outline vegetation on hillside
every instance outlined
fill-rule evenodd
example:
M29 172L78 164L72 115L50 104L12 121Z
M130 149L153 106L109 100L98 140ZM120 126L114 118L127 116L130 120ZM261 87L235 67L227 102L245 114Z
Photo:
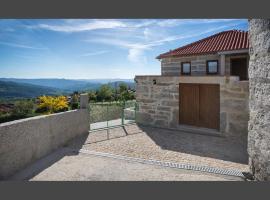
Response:
M79 92L74 92L73 94L66 96L47 95L47 96L42 95L37 98L25 98L13 100L12 99L6 100L0 100L0 123L34 116L44 114L50 114L79 108ZM123 83L119 83L118 87L114 88L109 84L104 84L98 90L88 92L89 96L89 101L97 103L102 102L103 105L105 101L106 102L118 102L120 106L122 101L123 102L135 99L135 91L130 88L131 87ZM120 107L113 111L118 117L120 111L119 110ZM100 113L99 111L96 113Z
M7 99L14 98L34 98L43 95L58 95L62 92L54 88L40 86L23 83L19 83L3 81L0 81L0 97L3 98Z
M87 94L89 94L89 101L92 102L108 102L115 101L126 101L135 99L135 91L131 89L130 88L127 84L123 83L120 83L118 87L119 88L114 88L107 84L102 85L99 90L93 91L91 91Z
M43 95L66 95L75 91L82 92L93 90L94 91L99 89L103 84L107 83L110 87L117 88L121 83L125 83L132 89L134 89L134 83L132 80L128 79L119 80L115 79L105 79L81 80L59 79L27 79L5 78L0 78L0 98L3 97L11 98L18 97L30 98L37 97Z

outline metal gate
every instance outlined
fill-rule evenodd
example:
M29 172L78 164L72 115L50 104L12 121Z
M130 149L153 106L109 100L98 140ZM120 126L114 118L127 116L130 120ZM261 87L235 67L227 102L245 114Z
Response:
M136 116L138 107L136 101L127 101L123 102L109 102L91 103L89 104L90 114L90 131L102 129L106 129L121 126L123 126L127 124L131 124L136 122Z

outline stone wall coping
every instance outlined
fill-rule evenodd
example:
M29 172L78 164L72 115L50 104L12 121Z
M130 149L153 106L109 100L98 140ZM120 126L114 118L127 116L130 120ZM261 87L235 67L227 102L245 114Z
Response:
M150 77L161 77L159 78L165 77L180 78L186 77L189 78L198 78L202 77L213 78L227 78L225 77L232 79L236 79L239 77L237 76L231 76L215 75L199 75L195 76L185 75L178 76L180 75L176 76L166 75L135 75L135 78L139 78L143 77L141 78Z
M233 82L241 83L246 84L244 83L249 83L249 81L239 81L239 77L237 76L197 76L170 76L152 75L138 75L140 76L136 76L135 79L136 80L144 79L145 80L155 78L158 80L166 79L170 78L171 79L176 79L180 82L178 83L217 83L222 84L229 83L235 83ZM227 81L228 79L228 82Z
M22 123L28 121L36 120L44 118L52 117L53 116L64 115L68 113L76 112L78 110L76 109L74 110L73 110L62 112L50 114L45 115L41 115L32 117L24 118L25 119L20 119L8 122L2 123L1 122L0 127L10 126L10 125Z

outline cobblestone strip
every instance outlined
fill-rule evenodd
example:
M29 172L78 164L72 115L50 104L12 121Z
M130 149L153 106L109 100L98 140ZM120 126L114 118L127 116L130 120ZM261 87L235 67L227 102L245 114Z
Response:
M107 153L92 151L84 149L80 149L79 151L75 150L73 150L83 154L88 154L98 156L107 157L111 158L124 160L133 162L137 162L145 164L158 165L158 166L174 168L190 170L205 172L211 173L224 175L241 177L244 178L244 177L241 171L237 170L233 170L217 168L206 166L193 165L187 164L183 164L171 162L164 162L156 160L148 160L139 158L135 158L126 156L119 155Z

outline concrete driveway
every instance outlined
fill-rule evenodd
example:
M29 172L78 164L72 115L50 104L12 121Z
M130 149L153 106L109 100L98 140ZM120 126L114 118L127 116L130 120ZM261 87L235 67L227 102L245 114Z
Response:
M243 179L239 177L220 175L189 170L177 169L135 162L112 158L79 153L78 154L73 152L68 148L62 148L42 159L18 173L10 178L13 180L17 180L46 181L234 181L242 181Z
M38 181L40 180L53 181L145 181L210 181L243 180L240 173L247 170L246 160L245 144L240 143L236 140L231 138L211 137L207 136L175 131L154 128L140 127L136 125L130 125L125 127L99 131L74 139L70 143L24 169L9 179L16 180L29 180ZM185 170L190 168L186 165L195 167L194 170ZM231 175L221 175L216 173L227 174ZM170 162L169 166L165 162ZM159 162L150 161L155 160ZM145 160L145 162L140 161Z

